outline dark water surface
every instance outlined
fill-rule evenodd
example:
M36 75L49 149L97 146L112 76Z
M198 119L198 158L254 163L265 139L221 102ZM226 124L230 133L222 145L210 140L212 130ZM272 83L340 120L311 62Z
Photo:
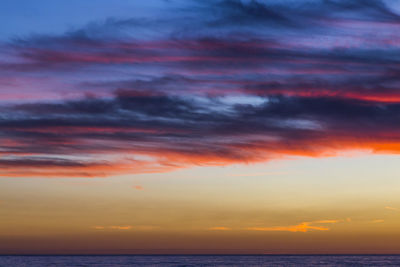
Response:
M31 267L42 266L124 266L189 266L195 267L200 266L400 266L400 255L228 255L170 255L166 256L156 255L131 255L127 256L0 256L0 266L27 266Z

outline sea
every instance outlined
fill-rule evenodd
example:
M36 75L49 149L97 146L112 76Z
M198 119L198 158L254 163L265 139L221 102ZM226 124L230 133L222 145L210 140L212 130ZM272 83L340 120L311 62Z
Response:
M400 255L132 255L96 256L26 256L0 256L0 267L13 267L25 266L34 267L45 267L49 266L53 267L76 266L102 266L106 267L121 266L158 266L173 267L224 266L400 266Z

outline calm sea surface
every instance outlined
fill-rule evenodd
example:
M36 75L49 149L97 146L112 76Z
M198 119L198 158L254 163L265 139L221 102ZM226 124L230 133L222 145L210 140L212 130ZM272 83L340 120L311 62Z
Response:
M170 256L0 256L0 266L17 266L27 266L31 267L42 266L135 266L191 266L195 267L200 266L400 266L400 255L382 255L378 256L374 255L331 255L327 256L323 255L319 256L315 255L311 256L275 255L228 256L224 255L214 256L204 256L172 255Z

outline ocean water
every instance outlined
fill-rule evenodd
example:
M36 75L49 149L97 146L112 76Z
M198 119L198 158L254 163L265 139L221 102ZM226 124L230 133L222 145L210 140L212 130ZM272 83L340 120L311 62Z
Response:
M30 266L28 267L65 266L105 266L109 267L116 266L164 266L168 267L177 266L181 267L186 266L190 267L205 266L400 266L400 255L302 255L215 255L211 256L207 255L171 255L167 256L155 255L134 255L130 256L0 256L0 267L7 267Z

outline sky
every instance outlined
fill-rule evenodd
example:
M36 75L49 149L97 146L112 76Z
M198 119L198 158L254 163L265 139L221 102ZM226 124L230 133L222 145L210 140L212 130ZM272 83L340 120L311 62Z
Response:
M179 0L117 1L3 0L0 12L0 33L0 254L208 253L400 253L400 199L399 195L400 109L399 76L400 56L400 3L395 0L287 0Z

